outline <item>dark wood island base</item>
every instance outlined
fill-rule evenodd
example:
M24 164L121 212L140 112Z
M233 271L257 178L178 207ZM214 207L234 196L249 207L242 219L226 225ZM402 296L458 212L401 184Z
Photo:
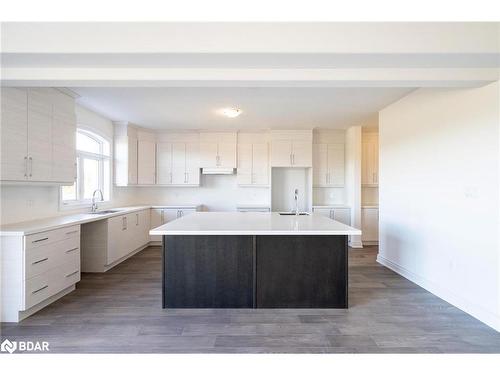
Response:
M163 308L348 308L348 272L347 235L164 235L163 240L163 287L162 300Z

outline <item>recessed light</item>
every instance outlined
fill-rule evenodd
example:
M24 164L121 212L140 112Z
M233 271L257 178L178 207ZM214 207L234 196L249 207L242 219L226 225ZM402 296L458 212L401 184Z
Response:
M234 118L239 116L242 112L239 108L224 108L220 110L219 113L226 117L230 118Z

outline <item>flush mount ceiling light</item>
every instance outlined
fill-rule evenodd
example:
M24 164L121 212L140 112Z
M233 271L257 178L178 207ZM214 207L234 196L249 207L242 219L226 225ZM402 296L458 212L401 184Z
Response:
M239 108L224 108L220 110L219 109L219 113L224 116L230 118L234 118L239 116L242 112Z

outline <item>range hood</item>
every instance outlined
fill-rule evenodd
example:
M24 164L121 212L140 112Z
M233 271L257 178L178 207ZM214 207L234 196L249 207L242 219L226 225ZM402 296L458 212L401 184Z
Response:
M234 168L202 168L202 174L213 175L227 175L234 174Z

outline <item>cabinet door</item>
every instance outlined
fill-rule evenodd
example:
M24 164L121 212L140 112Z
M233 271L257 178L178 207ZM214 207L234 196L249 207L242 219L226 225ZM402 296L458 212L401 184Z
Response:
M218 166L222 168L237 168L236 161L236 143L218 143L218 153L219 161Z
M116 261L122 257L123 249L127 240L126 235L126 214L121 216L117 216L107 219L108 229L107 264L108 265Z
M328 185L331 186L335 186L339 187L344 186L345 177L344 166L344 144L329 144L328 147Z
M200 143L200 168L213 168L217 167L217 161L218 143Z
M140 140L138 143L138 185L144 184L146 185L155 184L155 173L156 175L155 166L156 153L155 150L156 146L154 142L150 141L146 141Z
M172 170L172 143L158 143L157 146L157 184L167 185L172 184L173 177Z
M163 222L162 223L164 224L173 220L177 219L179 216L178 209L163 209L163 214L162 218Z
M267 143L257 144L253 144L252 149L252 185L258 185L265 186L269 185L269 153L268 148L269 148Z
M378 241L378 208L361 208L362 218L362 241Z
M138 183L138 142L136 138L132 137L128 137L127 142L128 147L127 148L128 157L127 158L127 162L128 184L135 185Z
M313 144L313 186L318 187L326 186L328 183L328 148L327 144Z
M252 185L252 144L238 144L238 158L237 177L237 181L238 185Z
M373 183L378 185L379 181L379 153L378 140L378 136L374 136L372 144L372 155L373 153L372 162L372 177Z
M332 218L332 209L330 208L313 208L313 213L319 215L324 216L330 218Z
M292 166L292 146L291 141L287 140L273 140L271 146L271 166L276 167L288 167Z
M46 89L30 89L28 92L28 114L27 118L28 124L28 179L32 181L40 181L44 182L51 181L52 175L52 104L50 91Z
M158 227L162 225L163 224L162 213L163 209L151 209L150 214L150 228L153 229ZM160 241L162 240L161 236L150 236L150 241Z
M199 149L199 145L196 143L185 143L186 151L186 168L187 184L192 185L199 185L200 183Z
M333 211L333 219L347 225L350 225L350 220L351 222L350 215L350 209L348 208L334 208Z
M1 88L2 99L1 104L0 139L0 166L1 180L20 181L26 180L27 176L27 140L28 136L27 119L27 91L13 88Z
M187 183L186 172L186 151L184 143L172 143L172 184L181 185Z
M60 94L55 96L53 108L52 129L54 135L52 145L52 157L53 161L52 170L52 181L65 182L69 184L73 184L76 178L76 120L74 100L66 95Z
M378 138L375 134L367 137L362 143L362 184L369 185L378 185Z
M294 167L312 167L312 146L311 142L298 142L294 141L292 145L292 163Z

